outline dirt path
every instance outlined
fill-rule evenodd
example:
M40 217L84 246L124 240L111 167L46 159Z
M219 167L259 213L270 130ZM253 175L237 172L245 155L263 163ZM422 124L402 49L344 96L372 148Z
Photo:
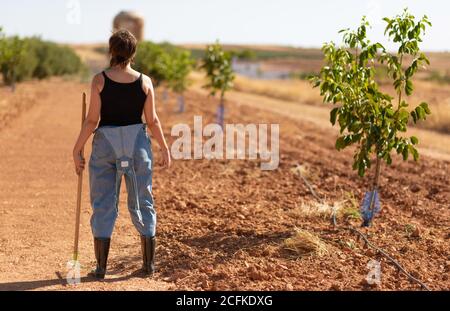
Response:
M34 95L37 103L19 117L11 121L10 126L0 132L0 137L2 153L0 187L0 290L9 289L64 289L61 277L66 278L66 263L71 257L71 246L73 242L74 214L74 204L76 196L76 181L71 162L71 149L79 129L81 93L88 89L85 85L69 82L46 82L39 83L39 89L33 84L18 85L17 96ZM89 219L88 179L85 174L82 206L80 247L82 270L82 274L86 274L94 260L92 252ZM123 289L166 289L168 284L148 279L136 279L125 287L120 281L128 279L128 271L124 274L117 265L111 269L111 279L104 284L98 282L94 288ZM121 235L121 240L114 240L111 252L112 258L126 254L129 259L139 255L138 238L131 233ZM128 219L122 216L117 224L117 231L121 231ZM133 265L126 267L131 271L136 270L139 264L139 260L133 260ZM83 282L77 289L89 289L93 286L88 282ZM90 155L90 139L85 154Z
M231 99L227 116L228 123L281 123L281 162L278 170L270 172L260 171L258 161L175 161L173 168L166 172L155 166L154 192L158 216L158 273L151 279L142 279L135 273L141 262L139 241L126 210L126 193L122 188L119 218L113 236L107 279L101 283L85 278L76 288L65 285L66 263L71 257L76 189L76 177L72 171L71 148L78 132L81 92L87 89L87 85L58 80L20 84L16 96L30 96L36 100L35 104L0 131L0 146L2 153L0 187L0 289L45 290L85 289L89 290L140 289L275 289L354 290L369 289L364 283L368 260L378 257L358 242L352 234L331 228L327 212L314 210L310 192L291 170L297 163L308 167L308 176L318 192L331 204L353 195L357 198L356 207L367 186L367 180L360 180L350 168L351 152L337 153L333 147L333 132L309 122L304 122L248 105L238 105ZM450 267L448 242L450 222L449 162L424 157L417 167L411 162L397 164L383 171L382 184L383 211L372 228L366 230L372 241L384 248L433 289L450 289L448 274ZM213 122L216 100L190 91L186 96L187 110L184 114L175 114L174 96L159 108L167 137L172 125L179 122L193 123L193 115L202 115L205 123ZM328 251L324 256L296 256L283 247L283 241L292 235L296 227L307 230L321 239ZM90 211L86 175L84 185L80 253L83 276L87 273L94 263L89 223ZM418 289L381 258L383 283L375 289ZM360 223L340 216L339 223ZM410 228L420 228L417 237L410 232ZM85 152L90 155L90 141Z
M284 117L305 122L309 122L323 129L338 131L337 127L331 128L329 121L329 110L326 105L321 106L313 105L279 99L272 98L260 95L232 90L227 95L228 99L239 105L243 105L258 109L263 109L271 113L275 113ZM419 149L422 154L438 159L450 161L450 135L443 134L438 132L425 129L415 128L410 128L408 134L418 137L420 141L420 145ZM201 94L207 95L207 92L201 87L202 83L196 83L192 88Z

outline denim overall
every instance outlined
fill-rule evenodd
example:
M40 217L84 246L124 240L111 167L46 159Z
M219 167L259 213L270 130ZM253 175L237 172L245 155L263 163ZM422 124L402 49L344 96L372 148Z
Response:
M118 215L118 205L122 177L124 175L128 194L128 207L133 224L142 236L151 237L155 236L156 218L156 213L153 206L152 185L152 164L153 160L151 148L151 142L146 130L146 124L141 123L125 126L103 126L95 129L92 144L92 151L89 163L90 198L93 211L91 225L93 236L97 238L111 238L115 221Z

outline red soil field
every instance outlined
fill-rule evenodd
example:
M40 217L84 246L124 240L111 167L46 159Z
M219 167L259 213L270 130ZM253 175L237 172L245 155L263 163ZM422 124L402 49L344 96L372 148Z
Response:
M305 211L304 207L314 205L315 200L308 188L292 170L297 164L308 168L308 178L317 193L331 205L353 194L358 205L363 194L369 187L369 178L361 179L351 169L352 150L337 152L334 148L335 133L331 128L321 127L295 116L290 117L227 100L226 123L280 123L280 167L274 171L260 171L259 161L225 160L176 160L170 170L161 170L157 144L153 145L156 162L154 176L154 193L158 218L157 273L151 278L142 278L137 271L141 264L139 238L126 211L126 191L122 189L119 216L112 239L108 275L103 282L84 277L94 264L93 243L89 225L90 209L88 191L88 175L84 175L80 237L80 260L82 267L82 283L76 286L66 285L66 262L71 259L74 226L77 178L74 172L71 151L80 127L81 93L90 87L86 84L58 79L44 81L20 83L14 95L2 89L2 99L8 102L19 101L30 104L15 111L0 128L0 148L2 152L0 166L0 290L174 290L187 289L222 290L420 290L420 286L411 282L393 266L342 226L359 226L361 221L339 216L338 227L333 227L328 214ZM395 158L394 166L383 168L381 180L382 211L370 228L363 230L370 240L400 262L407 270L434 290L449 290L450 182L448 161L423 156L418 165ZM157 91L158 108L166 136L170 137L171 126L180 122L192 124L194 115L202 115L204 123L214 122L217 100L194 91L186 92L186 113L176 114L175 96L170 94L168 103L161 103ZM320 239L327 251L321 255L299 256L285 248L283 241L293 235L297 227L306 230ZM369 286L365 281L368 271L367 264L372 258L381 261L382 276L380 286ZM86 158L90 153L90 139L86 149Z

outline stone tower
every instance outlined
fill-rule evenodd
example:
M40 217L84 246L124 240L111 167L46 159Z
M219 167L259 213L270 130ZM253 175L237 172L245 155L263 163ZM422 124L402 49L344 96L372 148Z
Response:
M142 41L144 38L144 18L137 13L128 11L120 11L115 17L113 21L113 31L116 31L120 29L126 29L130 31L134 35L138 41Z

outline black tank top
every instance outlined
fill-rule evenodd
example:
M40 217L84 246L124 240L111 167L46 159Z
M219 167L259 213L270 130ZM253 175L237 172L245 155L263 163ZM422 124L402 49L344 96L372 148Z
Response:
M100 93L101 103L100 122L99 127L108 125L117 126L123 126L142 123L142 114L146 98L146 94L142 88L142 73L135 82L127 83L123 83L117 82L109 78L104 71L102 73L104 77L104 87Z

